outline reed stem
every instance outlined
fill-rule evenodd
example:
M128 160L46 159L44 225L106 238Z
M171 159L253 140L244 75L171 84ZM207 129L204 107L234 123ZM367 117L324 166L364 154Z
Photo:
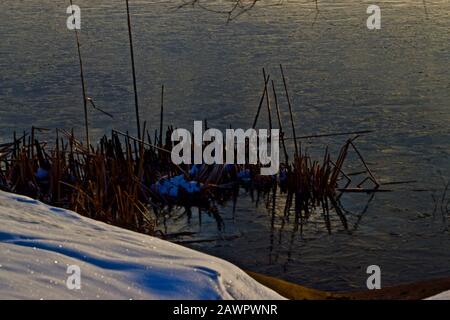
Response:
M274 82L272 79L271 84L272 82L272 87L277 116L279 129L280 129L280 134L283 150L285 158L285 163L287 166L289 162L289 158L287 150L285 143L285 140L283 128L281 118L278 101L275 87Z
M299 156L297 141L296 135L294 122L292 108L288 91L285 77L282 65L280 63L280 69L282 77L286 95L287 100L290 114L291 123L293 134L294 143L295 147L295 156Z
M80 41L78 31L75 27L75 34L79 61L80 71L80 75L82 87L83 102L84 112L85 129L86 137L86 142L88 149L90 144L88 119L87 100L86 89L85 82L83 65L80 46ZM71 7L73 4L72 0L70 0Z
M130 52L132 69L133 85L134 91L135 107L136 119L137 127L138 139L141 140L140 120L139 113L139 105L138 100L137 85L135 67L134 52L132 35L131 24L131 20L129 6L129 2L130 1L126 0L127 18L128 30L129 38Z
M270 74L265 81L263 91L259 104L257 111L252 127L254 130L256 127L257 121L259 116L262 105L264 101L265 93L266 95L267 84L269 80L270 76Z
M164 138L162 137L163 131L163 122L164 104L164 85L162 85L161 92L161 98L160 115L160 122L159 139L159 144L161 148L163 144L162 140Z

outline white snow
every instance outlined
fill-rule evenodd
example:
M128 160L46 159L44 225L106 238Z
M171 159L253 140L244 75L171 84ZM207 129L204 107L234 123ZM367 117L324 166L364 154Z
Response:
M280 295L258 283L237 267L223 260L156 238L136 233L86 218L70 211L49 206L26 197L11 194L0 191L0 299L283 299ZM66 272L69 265L78 265L81 270L81 289L68 289L66 282L68 276Z
M438 294L428 298L425 300L450 300L450 290Z

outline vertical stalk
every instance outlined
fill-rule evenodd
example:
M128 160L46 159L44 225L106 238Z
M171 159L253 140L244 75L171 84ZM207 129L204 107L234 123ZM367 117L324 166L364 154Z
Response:
M278 125L280 130L280 135L284 153L285 157L285 163L287 167L289 161L288 159L288 155L286 147L284 138L284 134L281 117L279 107L276 91L273 79L271 82L272 83L272 87L275 104L276 108L276 112L278 121Z
M162 147L163 143L162 141L163 137L162 138L163 130L163 122L164 104L164 85L162 85L161 94L161 99L160 114L160 118L159 143L160 147Z
M284 74L283 68L281 64L280 65L280 69L282 77L286 95L287 100L290 114L291 123L293 134L294 141L295 147L295 155L298 156L299 154L298 150L297 139L295 130L294 121L293 117L292 108L288 91L286 81Z
M265 90L266 101L268 113L268 117L269 125L270 133L272 129L272 120L271 111L270 98L269 96L267 87L268 81L265 80L267 79L266 76L265 70L263 67L263 75L265 82L265 87L264 92Z
M88 118L87 101L86 90L84 74L83 65L80 46L80 41L78 31L75 27L75 34L79 61L80 71L80 75L82 87L83 102L84 112L85 129L86 135L86 142L88 150L90 145ZM73 5L72 0L70 0L70 5L72 6Z
M256 115L254 119L254 121L252 127L254 130L256 127L257 121L259 116L262 105L264 101L265 96L268 82L269 82L270 74L267 78L266 80L265 78L263 92L259 103Z
M134 53L132 36L131 25L131 20L129 6L129 2L130 1L126 0L127 18L128 29L129 39L130 48L131 62L132 67L133 85L134 90L135 108L137 126L138 138L140 141L141 139L140 121L139 114L139 110L138 97L136 79Z

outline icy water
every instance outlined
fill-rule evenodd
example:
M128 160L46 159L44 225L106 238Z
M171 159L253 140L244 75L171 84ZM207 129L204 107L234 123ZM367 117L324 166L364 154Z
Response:
M157 129L160 85L165 84L166 119L176 126L192 128L193 121L207 118L210 127L224 128L228 126L247 128L251 125L262 88L261 68L265 67L281 92L282 87L278 70L279 62L284 65L293 102L297 129L300 135L359 130L374 130L360 138L356 141L375 175L383 182L417 180L414 184L391 186L394 192L376 194L372 201L368 195L346 195L343 201L349 211L349 230L345 230L335 218L330 236L320 216L313 217L300 233L291 220L284 219L281 206L273 215L265 207L263 199L258 204L249 197L240 197L234 216L230 207L220 209L225 221L225 232L218 234L215 223L204 217L200 228L195 214L190 224L181 218L172 231L188 230L198 232L195 239L213 239L223 235L224 240L188 244L195 248L227 259L246 269L273 275L313 287L334 290L365 288L366 267L373 264L381 266L383 286L422 279L450 275L450 238L447 219L431 197L441 198L444 182L450 180L450 15L449 0L423 1L375 1L382 9L382 30L369 31L366 26L366 8L374 2L349 0L319 1L318 15L313 2L306 1L285 1L279 6L258 5L251 12L228 24L225 16L191 8L177 9L178 1L131 1L139 95L143 120L147 120L152 130ZM0 141L9 141L14 131L28 130L32 125L49 128L73 128L82 133L82 105L74 34L65 28L67 1L1 0L0 8ZM82 11L81 41L89 96L101 107L114 115L114 120L92 111L90 115L92 134L97 138L111 129L134 130L133 96L124 0L76 0ZM304 141L314 155L320 156L327 144L333 152L346 140L345 136ZM285 99L280 98L285 122L288 116Z

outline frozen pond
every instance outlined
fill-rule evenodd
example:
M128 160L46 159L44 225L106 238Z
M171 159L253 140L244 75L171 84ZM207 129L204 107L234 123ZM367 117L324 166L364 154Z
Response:
M251 125L260 97L263 82L261 70L264 66L282 92L278 65L282 63L287 75L296 118L297 131L300 135L359 130L374 130L356 141L377 178L384 182L416 180L415 184L397 185L394 192L377 194L366 208L370 195L348 195L343 200L349 212L350 233L336 221L330 236L319 216L305 225L302 234L293 226L292 221L283 219L282 208L273 215L261 202L258 207L248 196L240 198L234 217L230 207L220 209L226 222L225 240L190 245L231 261L243 268L273 275L303 284L325 289L365 288L366 266L373 264L381 266L383 285L450 275L450 237L447 218L438 210L434 213L433 189L436 198L440 197L446 181L450 180L450 2L446 0L424 1L415 0L377 1L382 11L382 30L371 31L366 28L366 9L372 2L351 0L319 1L319 13L311 1L286 1L278 6L259 4L250 12L226 25L226 16L188 7L176 10L179 1L131 1L139 95L143 120L154 130L159 126L159 95L161 84L165 85L166 119L176 126L192 128L194 120L208 119L210 127L225 128L229 126L247 128ZM66 27L68 1L2 0L0 4L0 141L10 141L13 131L29 130L31 126L50 128L74 128L82 135L83 129L81 93L74 35ZM135 122L124 0L76 0L82 11L81 38L89 96L94 97L96 104L114 115L114 120L91 111L91 132L97 138L113 129L134 131ZM344 136L303 141L314 155L320 156L327 144L334 152L347 140ZM197 237L208 238L217 236L214 222L205 218L200 229L195 214L189 226L182 220L175 228L200 232ZM285 100L281 100L284 119L289 119Z

